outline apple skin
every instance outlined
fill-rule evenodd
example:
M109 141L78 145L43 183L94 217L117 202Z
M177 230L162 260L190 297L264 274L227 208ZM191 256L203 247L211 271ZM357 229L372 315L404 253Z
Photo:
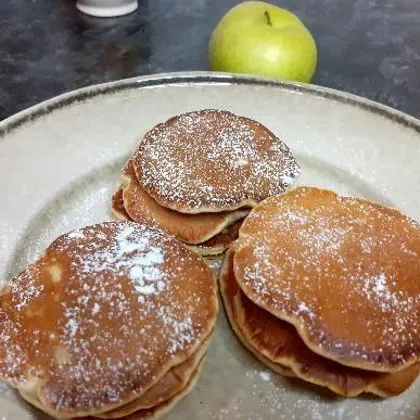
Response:
M315 71L317 60L317 48L313 37L300 20L293 14L279 7L263 2L251 1L239 4L230 10L221 20L212 33L209 45L209 62L212 70L228 72L245 73L309 83Z

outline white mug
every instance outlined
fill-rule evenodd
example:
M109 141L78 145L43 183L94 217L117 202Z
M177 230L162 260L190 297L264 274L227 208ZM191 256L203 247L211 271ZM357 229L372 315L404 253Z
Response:
M138 0L77 0L76 6L80 11L86 14L99 17L109 17L120 16L128 14L133 12L137 9L138 5Z

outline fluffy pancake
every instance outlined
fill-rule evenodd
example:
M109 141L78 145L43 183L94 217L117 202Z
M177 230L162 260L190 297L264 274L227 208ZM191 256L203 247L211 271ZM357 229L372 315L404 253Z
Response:
M120 418L140 410L152 408L170 399L175 395L182 391L187 385L203 358L205 357L209 344L213 337L214 333L213 331L200 347L190 358L166 372L160 380L137 399L117 409L97 415L97 417L106 419L115 418Z
M188 382L184 388L167 400L156 406L146 409L142 409L119 418L122 420L156 420L161 418L171 410L181 400L189 393L191 392L200 376L206 357L207 356L203 356L194 372L192 374ZM45 411L45 407L43 407L40 401L36 397L29 394L24 395L22 392L21 396L33 405L43 411ZM88 417L78 417L79 420L91 420L99 418L90 416Z
M237 220L245 217L249 212L249 210L240 210L229 212L192 214L184 214L161 206L141 188L133 169L131 160L125 166L122 173L125 185L123 189L123 200L125 210L132 220L139 222L145 222L152 223L162 228L170 234L183 242L190 244L199 244L212 238Z
M373 372L344 366L316 354L307 347L297 333L295 328L290 324L277 318L268 312L256 305L247 298L237 284L233 271L233 251L231 250L226 254L223 272L220 282L226 284L225 289L231 289L230 299L226 299L225 304L231 306L231 311L244 339L258 352L274 364L288 367L299 377L308 382L327 387L334 392L343 396L356 396L364 392L370 392L383 397L395 396L406 390L415 380L419 374L420 364L414 365L394 373L385 373Z
M214 328L217 312L217 297L213 274L200 257L160 230L147 225L128 222L108 222L79 229L59 237L49 246L40 259L16 276L3 288L0 298L0 377L14 387L24 391L35 390L40 403L58 418L98 414L117 408L134 400L157 383L168 370L190 358L199 348Z
M300 167L287 146L263 125L250 119L238 116L230 112L214 110L201 110L176 116L163 123L157 125L145 135L133 157L133 165L141 187L163 207L187 213L217 212L237 209L246 206L251 207L269 196L284 192L293 182L300 172Z
M197 368L194 372L185 388L175 395L168 400L152 408L137 411L129 415L123 417L122 420L155 420L160 419L173 409L175 405L181 401L184 397L192 391L200 376L206 357L205 355L200 362Z
M223 229L222 231L206 241L197 245L186 245L195 252L205 257L210 257L222 255L230 245L238 236L239 229L243 221L241 218ZM112 197L112 212L118 220L128 221L132 221L132 220L126 211L124 206L123 195L123 188L119 187Z
M383 207L365 200L339 196L333 192L314 188L298 188L284 195L270 198L253 210L243 224L235 246L234 265L235 278L246 296L253 302L277 317L294 325L304 342L313 352L342 364L363 369L387 372L396 371L418 362L420 355L420 225L396 210Z
M228 250L219 275L219 283L220 291L224 305L223 305L228 319L232 329L236 335L238 339L255 357L274 371L283 375L291 377L295 376L293 372L287 367L277 363L273 363L263 355L253 346L246 340L237 322L237 317L235 313L235 309L233 303L239 289L236 282L229 281L230 279L230 267L229 262L231 259L229 255L232 251Z

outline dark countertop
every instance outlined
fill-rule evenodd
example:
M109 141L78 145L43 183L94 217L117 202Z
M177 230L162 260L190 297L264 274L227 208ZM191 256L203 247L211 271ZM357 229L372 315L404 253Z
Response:
M240 1L234 0L140 0L140 7L135 13L121 18L103 19L88 17L78 13L73 0L15 0L0 2L0 49L1 53L0 76L0 119L55 95L84 86L144 74L188 70L207 70L207 45L212 30L225 12ZM420 118L420 2L416 0L317 0L271 1L295 12L312 32L317 42L319 52L318 67L313 83L350 92L376 100Z

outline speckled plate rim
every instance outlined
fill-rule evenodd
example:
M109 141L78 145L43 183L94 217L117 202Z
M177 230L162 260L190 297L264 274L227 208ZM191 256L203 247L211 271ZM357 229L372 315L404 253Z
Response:
M189 72L160 73L152 75L140 76L102 84L92 85L65 93L42 102L17 113L0 122L0 141L4 139L9 132L25 124L36 120L43 116L66 107L74 103L81 102L103 95L111 95L117 92L141 88L153 88L171 85L179 85L200 84L266 86L285 91L291 91L296 93L324 98L357 107L395 122L420 134L420 120L402 112L368 99L337 90L315 85L284 81L280 81L272 79L231 73L193 71Z

